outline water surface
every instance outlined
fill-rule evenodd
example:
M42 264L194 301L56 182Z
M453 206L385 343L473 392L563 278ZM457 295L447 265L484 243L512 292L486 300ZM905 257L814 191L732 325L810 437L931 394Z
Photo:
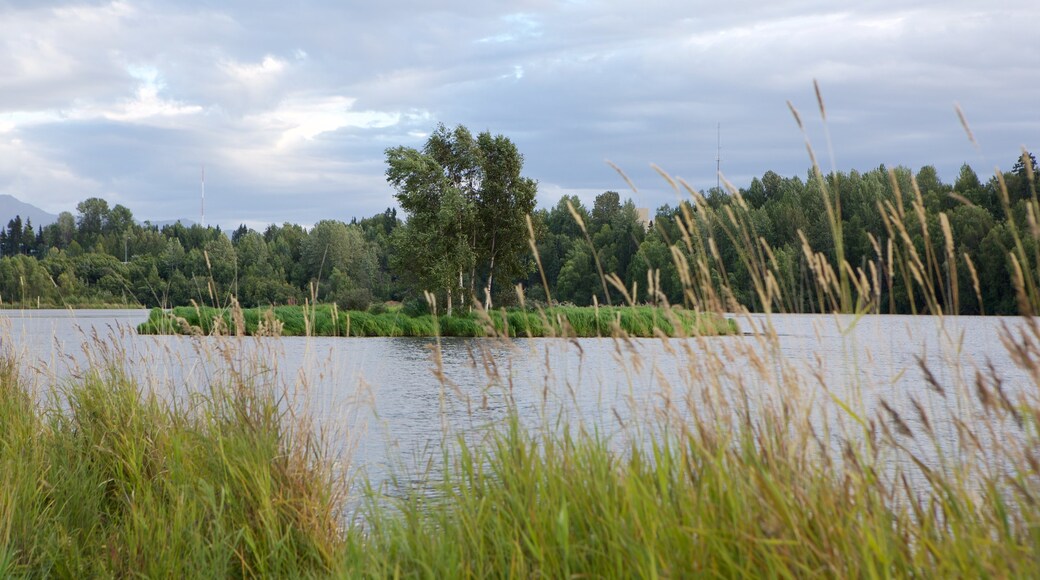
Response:
M477 439L484 428L501 420L512 406L531 424L560 413L610 433L637 418L664 408L700 405L709 390L732 398L799 399L818 413L812 420L826 425L838 399L873 417L881 399L898 409L912 428L920 427L908 404L914 397L936 418L940 439L956 447L954 431L945 417L971 411L970 393L976 369L995 370L1010 392L1026 392L1033 384L1030 376L1012 363L1000 335L1024 326L1019 318L898 316L754 315L737 319L746 335L697 339L451 339L290 337L274 339L197 338L178 336L139 336L131 329L147 318L147 310L0 310L1 341L22 355L30 375L42 385L58 384L107 358L125 362L133 374L155 390L176 395L206 384L231 362L250 372L272 376L298 395L297 403L309 409L352 465L380 482L392 468L410 464L437 448L446 433ZM766 341L751 331L772 326L777 341ZM943 388L958 396L937 393L936 384ZM922 365L932 372L927 381Z

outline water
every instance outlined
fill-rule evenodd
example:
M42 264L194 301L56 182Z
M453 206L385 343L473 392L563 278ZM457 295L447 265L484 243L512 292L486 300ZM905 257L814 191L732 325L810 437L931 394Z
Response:
M408 471L439 447L446 433L477 441L485 428L503 419L512 406L532 425L561 413L610 434L651 413L702 406L709 394L730 399L735 408L799 399L813 409L813 425L840 430L834 400L849 404L867 417L878 417L881 400L895 408L912 430L925 427L910 402L916 399L929 415L943 445L954 450L959 445L950 417L967 417L978 411L971 394L977 369L994 369L1010 395L1035 389L1033 377L1014 364L1000 338L1007 330L1020 331L1026 326L1019 318L871 316L861 318L812 315L753 316L737 319L747 335L694 340L534 339L495 340L487 339L332 338L233 339L138 336L131 329L148 317L146 310L0 311L1 342L21 353L32 379L45 386L65 381L106 358L124 361L142 383L173 396L207 383L227 365L225 355L248 370L259 359L272 369L270 373L299 396L295 402L311 411L318 427L327 431L337 453L378 483L394 470ZM769 344L749 331L772 324L779 341ZM928 368L933 378L929 381L921 366Z

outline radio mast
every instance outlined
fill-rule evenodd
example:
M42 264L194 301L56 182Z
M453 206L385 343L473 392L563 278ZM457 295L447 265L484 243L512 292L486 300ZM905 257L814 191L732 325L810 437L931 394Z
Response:
M721 124L719 121L717 124L717 144L716 167L716 190L720 191L721 160Z
M200 220L201 224L204 228L206 224L205 219L205 174L204 163L201 168L201 197Z

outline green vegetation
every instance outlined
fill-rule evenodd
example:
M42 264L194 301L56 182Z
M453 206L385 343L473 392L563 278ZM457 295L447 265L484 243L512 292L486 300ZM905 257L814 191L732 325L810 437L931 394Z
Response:
M463 306L482 298L485 310L490 308L496 273L510 283L535 270L529 249L529 234L525 219L535 209L536 181L521 176L523 158L509 138L484 132L475 139L465 127L459 126L452 131L441 125L431 134L422 152L404 146L387 150L387 180L397 191L396 197L409 220L395 232L391 262L398 272L406 273L423 289L443 292L448 315L453 312L453 299ZM476 287L483 282L483 295L478 295Z
M914 290L921 276L945 313L1012 314L1018 312L1013 253L1021 259L1034 251L1030 210L1040 170L1027 152L1010 169L983 180L965 164L953 184L941 182L934 168L885 168L824 174L816 166L804 177L783 177L769 170L745 188L699 190L671 179L670 183L686 201L651 212L649 225L640 221L635 205L612 190L598 195L589 209L575 196L564 196L550 209L535 210L535 183L522 175L523 157L507 137L439 126L421 150L399 147L387 150L387 178L408 221L401 221L395 208L362 220L324 220L308 231L295 224L272 225L260 234L241 225L229 238L218 227L137 224L128 208L91 197L78 205L77 215L62 213L57 223L38 228L14 218L0 233L0 304L59 307L100 303L169 308L193 303L228 307L233 297L245 307L334 302L343 310L365 310L371 303L420 301L431 290L445 311L474 305L519 306L515 285L522 284L527 302L535 305L665 303L701 310L706 305L683 274L703 275L716 295L729 288L725 310L734 312L740 304L754 311L829 312L834 304L821 303L818 291L819 257L827 259L844 291L843 310L882 313L927 313L929 297ZM851 284L861 283L846 269L833 267L843 262L865 274L875 294L860 308L849 302ZM765 281L756 264L767 264L786 304L765 304L755 283ZM707 252L706 272L689 268ZM900 268L916 256L919 264Z
M103 577L304 577L328 571L339 556L342 541L338 532L339 486L326 463L312 460L321 449L310 430L291 421L273 385L254 381L241 374L230 374L226 382L215 381L189 403L172 404L148 393L120 367L121 353L113 351L79 381L66 386L49 384L40 404L39 394L20 374L26 370L7 352L0 361L0 577L98 578Z
M925 497L895 506L892 497L901 491L877 479L886 467L860 449L849 454L850 466L821 463L815 444L805 446L790 421L732 425L708 424L675 432L649 447L633 446L619 455L604 438L588 432L556 434L534 433L512 421L496 430L479 448L462 443L444 458L451 466L429 496L413 495L387 508L373 504L365 514L367 529L351 531L347 561L351 574L375 576L604 578L703 577L947 577L1030 576L1040 564L1040 543L1035 532L1040 510L1026 499L1039 490L1034 479L1029 487L1010 492L993 479L980 495L952 478L937 475Z
M479 310L436 317L428 314L413 316L396 309L384 312L340 311L333 304L312 307L288 306L251 309L199 307L177 307L168 312L154 308L147 321L139 326L138 332L144 334L232 334L236 335L429 337L440 336L463 337L505 336L552 337L587 337L623 335L635 337L674 336L706 336L732 334L737 331L736 323L714 314L653 307L558 307L536 311L513 309L486 312Z

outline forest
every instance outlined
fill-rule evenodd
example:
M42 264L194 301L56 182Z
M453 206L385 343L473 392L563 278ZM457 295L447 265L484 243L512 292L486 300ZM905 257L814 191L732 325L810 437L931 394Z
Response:
M936 266L925 273L882 268L880 291L868 310L883 313L922 312L924 296L904 290L913 277L933 275L941 307L964 314L1018 313L1008 254L1018 244L1032 245L1037 236L1014 236L1039 227L1030 209L1040 176L1033 155L1025 152L1008 171L983 178L965 163L953 183L943 183L931 165L915 171L902 167L784 177L769 170L744 188L727 187L692 193L676 183L677 204L658 207L647 223L640 221L634 203L614 190L601 193L588 208L577 196L564 196L549 208L535 208L536 181L520 176L522 157L508 139L441 126L422 149L389 149L387 176L404 216L394 207L370 217L320 221L309 229L295 224L269 225L262 233L241 225L228 236L219 226L139 224L129 208L90 197L42 228L14 217L0 232L0 300L4 306L72 307L127 304L166 308L191 304L222 305L233 296L244 306L329 302L354 311L394 300L420 312L425 306L424 290L431 290L441 304L517 306L521 287L526 305L577 305L663 302L698 306L685 292L677 265L700 248L713 254L711 278L732 288L729 307L764 308L753 286L747 252L766 252L779 284L786 286L784 311L809 312L829 310L815 294L810 261L820 256L835 262L839 251L852 266L898 262L892 253L919 252ZM679 216L695 213L702 232L685 232ZM827 212L838 211L840 244ZM893 231L889 214L900 216L901 231ZM830 190L836 206L829 209L822 192ZM1020 248L1022 255L1035 256L1037 248Z

